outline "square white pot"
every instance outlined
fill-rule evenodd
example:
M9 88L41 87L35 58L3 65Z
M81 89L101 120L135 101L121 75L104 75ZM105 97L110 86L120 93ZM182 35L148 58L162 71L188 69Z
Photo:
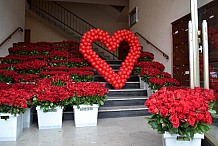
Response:
M139 77L140 85L140 89L147 89L148 85L146 81L145 83L141 78L142 77Z
M33 108L27 108L23 115L23 127L26 128L30 128L31 124L32 126L33 120Z
M0 137L0 141L16 141L22 133L23 131L23 114L19 114L15 116L7 113L0 113ZM6 119L8 120L2 119L1 118L4 116L8 116L10 118Z
M42 108L41 110L39 106L36 107L37 112L38 122L38 128L41 129L49 129L58 128L62 128L62 122L63 108L61 107L55 107L57 108L53 111L45 112L44 113Z
M80 108L76 107L78 106L73 106L74 112L74 118L75 126L78 127L95 126L97 126L98 111L98 107L100 107L96 104L91 105L93 106L89 105L80 105Z
M195 134L193 140L187 141L178 141L177 138L179 135L177 134L173 134L171 135L170 133L166 132L167 133L163 134L163 146L201 146L201 139L204 139L204 134Z

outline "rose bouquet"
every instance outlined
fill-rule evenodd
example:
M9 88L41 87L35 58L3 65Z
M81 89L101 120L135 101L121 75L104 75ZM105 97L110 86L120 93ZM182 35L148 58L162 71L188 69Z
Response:
M206 132L210 129L210 124L212 124L212 119L211 114L216 112L212 109L213 107L215 98L213 90L203 89L199 87L195 87L194 89L187 88L171 87L162 88L154 94L153 93L145 103L148 108L148 112L152 114L150 118L148 118L148 124L160 134L167 132L171 134L177 134L181 135L184 139L192 139L196 133L202 134Z

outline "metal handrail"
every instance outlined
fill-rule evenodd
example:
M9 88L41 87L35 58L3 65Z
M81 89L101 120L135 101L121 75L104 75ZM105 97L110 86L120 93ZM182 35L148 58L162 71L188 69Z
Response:
M19 27L11 33L0 45L0 47L8 40L18 31L21 32L23 32L23 28Z
M141 37L143 39L149 44L155 48L157 50L162 53L164 57L168 60L169 58L169 56L165 53L152 43L149 41L143 36L139 33L137 32L134 33L134 34Z
M70 11L59 4L57 2L40 0L32 0L30 8L34 8L44 13L50 17L51 18L63 25L63 27L72 30L81 36L83 36L83 34L91 29L96 29L96 27L95 27L86 21ZM113 60L114 58L118 59L118 56L117 56L113 53L107 50L103 44L99 42L94 42L95 46L96 45L107 52L113 56Z

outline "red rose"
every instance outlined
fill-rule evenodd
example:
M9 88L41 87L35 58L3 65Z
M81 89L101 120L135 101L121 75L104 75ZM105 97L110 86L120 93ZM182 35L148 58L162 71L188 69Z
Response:
M160 115L164 117L167 117L168 115L168 109L164 107L160 109Z
M172 115L170 118L170 122L171 122L174 128L178 128L180 124L179 122L179 118L175 115Z
M188 120L187 121L189 125L194 126L196 121L196 119L192 116L188 116Z
M153 114L157 114L158 112L158 110L156 106L150 106L148 110L148 112L152 112Z
M201 114L200 113L196 114L197 121L198 120L202 120L204 118L204 114Z
M179 115L179 120L183 122L185 122L185 120L186 116L182 113L180 114Z

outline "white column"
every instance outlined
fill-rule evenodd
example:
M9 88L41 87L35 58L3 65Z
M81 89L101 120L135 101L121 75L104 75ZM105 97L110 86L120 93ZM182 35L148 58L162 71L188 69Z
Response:
M194 75L194 86L195 86L199 87L200 85L200 78L199 61L199 52L198 35L198 15L197 10L198 12L197 7L197 0L191 0L191 14L192 26L192 30L193 34L192 32L193 48L193 56L194 54L193 58L194 66L193 65L194 69L193 68Z
M194 59L193 48L194 50L193 45L193 41L192 32L193 34L192 29L192 23L190 20L188 26L189 45L189 68L190 82L190 88L192 88L193 90L194 86L194 69L193 71L194 67Z
M209 64L208 49L208 37L207 24L206 20L203 20L202 27L202 34L203 50L203 57L204 73L204 88L210 89L209 88Z

